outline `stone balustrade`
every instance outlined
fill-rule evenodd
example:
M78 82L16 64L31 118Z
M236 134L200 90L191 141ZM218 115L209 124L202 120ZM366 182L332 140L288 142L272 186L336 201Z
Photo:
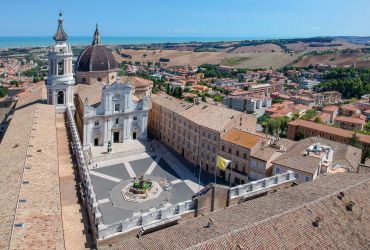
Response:
M166 207L156 209L152 209L148 212L142 213L134 217L129 218L123 221L119 221L119 222L108 225L104 225L104 227L100 227L98 231L99 233L99 239L103 239L113 234L126 232L131 230L137 228L168 219L195 210L195 201L191 200L183 202L173 205Z
M230 197L229 198L231 199L236 197L240 197L252 192L259 191L265 189L271 188L275 186L281 185L281 184L295 180L294 174L292 171L288 171L288 172L270 177L255 181L245 184L234 187L231 188L229 193Z
M66 111L68 126L70 133L72 141L72 150L75 157L76 163L78 167L80 176L82 183L83 188L82 188L85 206L88 208L89 218L90 216L90 222L95 233L95 235L99 235L98 230L100 228L103 226L102 221L102 217L97 200L93 187L91 183L88 166L86 163L79 136L77 130L75 122L70 107L66 107Z

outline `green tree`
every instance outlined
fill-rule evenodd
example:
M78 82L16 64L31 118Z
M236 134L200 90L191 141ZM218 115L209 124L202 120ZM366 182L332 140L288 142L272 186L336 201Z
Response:
M8 91L8 89L6 88L0 87L0 98L1 98L7 95Z
M315 123L322 123L322 121L321 117L317 116L314 120Z
M171 88L169 82L166 87L166 93L169 95L171 95Z
M303 131L300 129L299 129L294 138L294 140L298 141L304 139L305 137Z
M370 132L370 121L369 121L365 124L364 129L365 131Z
M348 144L352 146L356 147L360 149L363 149L363 146L359 139L359 137L358 137L356 132L355 131L350 139L349 138Z
M315 116L316 116L317 112L315 111L317 110L311 109L307 110L306 112L302 117L302 119L306 120L310 120L311 119Z
M267 132L272 135L275 136L279 134L280 132L280 122L276 119L270 119L267 123Z
M215 102L222 102L222 98L221 95L217 94L216 94L213 99Z

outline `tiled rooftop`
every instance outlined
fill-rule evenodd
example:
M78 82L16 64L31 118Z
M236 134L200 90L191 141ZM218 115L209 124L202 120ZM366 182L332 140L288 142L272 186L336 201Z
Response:
M260 136L243 131L234 128L227 132L226 134L222 136L222 140L226 141L230 143L238 145L249 149L256 145L262 138Z
M204 127L212 129L216 131L221 131L233 120L238 115L242 114L241 112L230 109L220 106L203 103L196 105L175 98L164 94L159 94L157 95L152 95L151 100L155 103L168 108L172 111L175 112L189 120L190 120ZM250 132L254 132L255 128L250 128ZM248 116L247 120L248 119L255 119L254 117Z
M124 83L128 81L131 85L135 87L142 86L149 86L153 85L153 81L138 77L134 76L122 76L120 79L120 81Z
M286 189L215 212L208 215L191 219L177 225L138 238L133 238L114 243L109 246L102 246L101 249L160 249L164 250L169 249L302 249L313 248L352 249L368 249L370 234L370 179L369 175L354 174L338 174L320 177L315 181ZM355 203L353 211L348 211L345 204L351 200ZM213 228L206 228L209 219L213 220ZM318 217L322 220L317 228L315 222ZM344 192L342 200L338 199L339 192Z
M0 219L1 223L0 236L0 248L22 249L36 248L40 246L47 248L60 249L64 248L61 214L57 154L57 145L55 121L55 107L41 104L26 105L16 111L0 147L0 159L1 165L0 174L2 190L7 192L1 192L0 207ZM19 229L14 224L23 224Z
M91 105L95 105L101 103L102 89L104 85L104 84L100 82L98 82L96 83L91 85L83 84L77 84L74 89L74 91L80 98L83 103L84 103L86 99L88 100L88 104Z
M366 122L362 119L353 117L337 116L335 119L336 122L340 122L351 123L355 124L364 125Z
M333 164L338 163L346 167L351 171L357 171L358 165L361 160L361 150L345 144L317 137L312 137L294 143L283 155L273 161L275 163L279 165L287 167L293 170L297 170L313 174L315 173L319 166L320 158L314 157L309 155L304 157L304 152L307 148L316 143L320 143L322 145L329 146L334 151L332 160Z
M350 138L353 136L353 132L339 128L338 128L331 126L317 123L300 119L297 119L293 121L289 123L289 124L313 129L334 135L339 135L343 137ZM370 144L370 136L368 135L357 133L357 137L358 136L360 141L365 143Z

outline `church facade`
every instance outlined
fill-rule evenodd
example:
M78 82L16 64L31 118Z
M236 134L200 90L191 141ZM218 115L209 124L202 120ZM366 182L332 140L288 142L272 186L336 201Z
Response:
M75 119L80 136L84 149L87 149L93 146L102 146L110 143L124 143L131 140L142 139L147 139L147 130L149 106L149 98L145 91L137 90L137 83L132 84L127 80L121 83L117 78L118 65L113 56L110 50L101 44L100 34L97 25L93 38L92 44L85 48L81 53L78 58L74 68L72 60L73 54L70 46L68 43L68 37L63 27L63 21L62 14L59 13L58 28L54 36L55 44L51 46L48 56L48 63L49 69L47 81L47 96L48 104L54 105L58 112L64 112L69 105L75 112ZM136 89L138 93L144 92L144 95L134 95ZM76 77L76 81L73 74L73 69L75 69Z
M91 145L98 146L106 145L109 141L113 143L123 143L131 140L142 139L147 139L147 130L149 106L149 99L146 95L143 99L134 102L132 98L133 88L129 83L123 83L117 82L111 85L107 85L103 87L102 92L101 103L96 107L89 105L88 98L83 105L83 145L85 149Z

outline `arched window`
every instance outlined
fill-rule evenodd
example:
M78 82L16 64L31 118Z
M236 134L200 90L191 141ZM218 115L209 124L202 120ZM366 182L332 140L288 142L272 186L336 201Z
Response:
M58 60L58 75L64 75L64 60L60 60L59 62Z
M98 76L97 81L101 82L103 80L101 79L103 78L99 77Z
M65 100L64 102L64 91L60 90L59 92L58 90L57 97L57 104L64 104Z

